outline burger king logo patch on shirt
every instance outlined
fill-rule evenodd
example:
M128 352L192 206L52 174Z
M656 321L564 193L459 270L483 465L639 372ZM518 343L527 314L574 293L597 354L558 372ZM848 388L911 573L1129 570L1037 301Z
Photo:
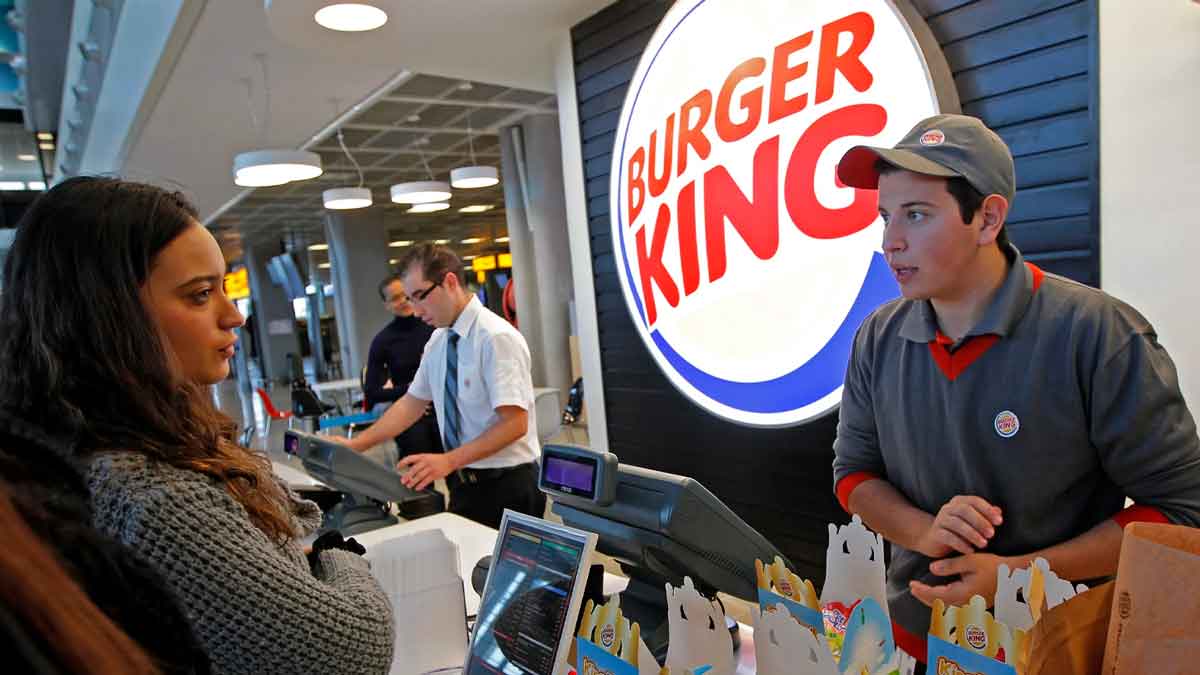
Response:
M1016 435L1020 427L1019 419L1013 412L1006 410L998 413L994 419L994 427L997 434L1003 438L1010 438Z

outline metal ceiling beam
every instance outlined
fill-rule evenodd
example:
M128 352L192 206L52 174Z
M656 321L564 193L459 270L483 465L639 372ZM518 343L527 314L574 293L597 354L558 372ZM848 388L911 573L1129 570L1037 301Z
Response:
M481 100L455 99L440 97L431 97L396 95L385 96L382 100L390 102L423 105L451 105L469 107L511 109L515 110L519 109L528 112L556 112L556 109L532 104L526 104L514 102ZM459 90L455 86L451 91Z
M415 149L399 148L381 148L362 147L353 149L355 153L399 155L407 155L418 156L424 153L429 160L438 157L469 157L469 152L460 152L429 150L420 151ZM312 149L316 152L325 152L341 154L341 148L323 146ZM498 158L501 154L492 152L477 152L476 156Z

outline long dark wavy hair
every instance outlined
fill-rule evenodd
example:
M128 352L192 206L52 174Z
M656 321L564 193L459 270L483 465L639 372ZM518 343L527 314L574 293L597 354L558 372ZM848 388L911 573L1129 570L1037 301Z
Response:
M255 525L273 539L282 540L295 534L284 497L266 458L236 444L237 425L214 407L205 387L173 377L170 352L138 295L160 251L197 221L197 211L182 194L150 185L100 177L75 177L59 183L32 203L18 224L15 239L4 266L3 292L0 296L0 407L54 433L73 437L76 456L103 451L130 451L214 477L244 506Z

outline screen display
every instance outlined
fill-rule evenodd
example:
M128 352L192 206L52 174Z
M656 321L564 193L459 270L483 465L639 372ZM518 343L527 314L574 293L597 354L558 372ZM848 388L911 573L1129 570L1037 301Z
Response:
M595 496L595 482L596 462L579 459L570 459L558 456L544 455L543 460L544 464L543 481L551 488L568 494L591 498Z
M474 633L474 638L465 673L469 675L552 675L563 632L575 630L574 621L565 626L578 570L589 561L583 560L587 540L571 538L552 530L510 520L493 562Z
M295 455L299 452L299 437L291 434L285 434L284 439L284 448L286 454Z

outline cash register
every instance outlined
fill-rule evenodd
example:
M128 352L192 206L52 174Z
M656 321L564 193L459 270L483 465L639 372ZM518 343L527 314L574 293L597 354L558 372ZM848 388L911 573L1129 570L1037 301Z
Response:
M620 601L624 614L641 625L643 640L661 663L665 657L668 637L665 583L682 586L685 575L692 579L696 589L712 598L718 590L750 602L757 602L756 558L766 561L786 557L703 486L691 478L623 464L614 455L571 446L544 445L538 487L553 499L552 511L560 517L565 525L598 535L596 550L617 560L631 580ZM732 628L736 640L736 623Z
M284 436L284 451L299 458L306 472L315 479L341 493L341 498L333 503L322 504L324 515L320 531L337 530L347 537L399 522L389 506L394 504L399 514L409 520L445 511L443 496L430 488L419 491L406 487L397 472L357 453L344 445L313 434L289 429Z

